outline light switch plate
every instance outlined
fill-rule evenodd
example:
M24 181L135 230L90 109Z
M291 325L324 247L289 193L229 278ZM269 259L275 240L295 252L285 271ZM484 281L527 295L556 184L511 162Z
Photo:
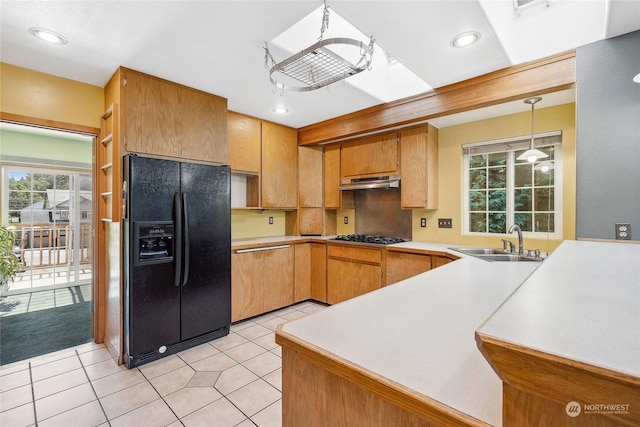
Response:
M272 216L271 216L267 219L269 220L269 224L272 225L274 222L274 220Z
M348 224L349 217L348 216L344 216L344 219L343 220L344 224Z
M420 225L422 228L426 228L427 226L427 219L425 218L421 218L420 221Z

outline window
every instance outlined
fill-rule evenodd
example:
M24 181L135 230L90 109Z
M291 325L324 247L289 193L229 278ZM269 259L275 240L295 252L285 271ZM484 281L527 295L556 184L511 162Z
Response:
M495 234L506 233L511 224L518 224L524 233L544 234L544 237L561 238L561 155L561 132L536 135L535 142L536 147L550 156L533 164L516 158L528 148L529 140L523 138L468 144L463 146L464 152L465 176L464 201L465 233L484 233Z

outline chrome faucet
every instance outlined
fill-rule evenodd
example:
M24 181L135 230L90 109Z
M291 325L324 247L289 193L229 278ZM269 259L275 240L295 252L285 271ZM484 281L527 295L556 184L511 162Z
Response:
M518 245L519 249L518 254L520 255L524 255L523 237L521 229L517 224L514 224L509 228L508 233L512 233L516 230L518 237Z

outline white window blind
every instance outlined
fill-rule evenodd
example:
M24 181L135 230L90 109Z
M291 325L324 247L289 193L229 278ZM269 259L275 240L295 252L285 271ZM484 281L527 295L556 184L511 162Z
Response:
M465 155L478 155L496 153L515 150L525 150L529 148L531 136L514 137L505 139L470 143L462 145ZM562 139L562 131L555 131L553 132L543 133L534 135L534 144L536 148L545 147L561 143Z

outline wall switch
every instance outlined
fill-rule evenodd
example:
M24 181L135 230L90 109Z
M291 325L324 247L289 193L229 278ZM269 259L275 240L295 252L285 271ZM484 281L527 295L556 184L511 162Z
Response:
M615 239L620 240L631 240L631 231L630 224L626 223L616 223L615 226L615 230L616 234Z
M422 228L426 228L427 224L427 219L425 218L421 218L420 221L420 225Z
M272 225L274 222L273 217L271 216L267 219L269 220L269 224Z
M439 218L438 221L438 228L452 228L452 219L450 218Z
M344 219L343 220L344 224L348 224L349 219L348 216L344 216Z

